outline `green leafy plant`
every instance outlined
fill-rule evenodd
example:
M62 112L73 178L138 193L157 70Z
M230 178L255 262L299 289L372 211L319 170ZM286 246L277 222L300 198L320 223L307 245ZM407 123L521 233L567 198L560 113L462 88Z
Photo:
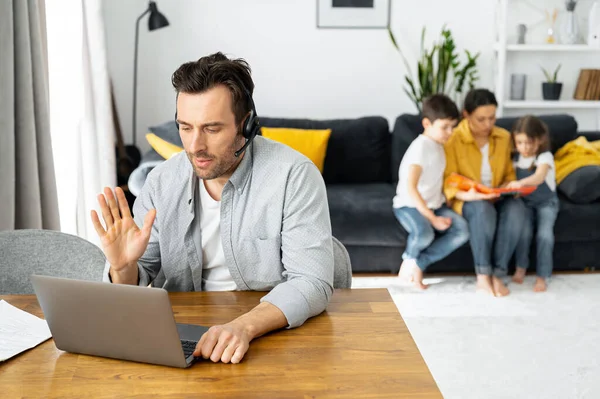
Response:
M407 84L404 90L420 112L423 99L432 94L442 93L454 98L458 102L463 92L465 85L470 89L474 88L474 84L479 78L477 74L477 60L480 54L472 54L465 49L466 61L461 63L451 31L444 26L440 33L439 41L434 43L430 49L425 48L425 38L426 30L424 26L421 33L420 57L417 63L417 74L414 78L412 70L395 37L390 27L388 27L389 37L392 43L403 59L408 75L404 77Z
M552 75L549 71L542 67L540 67L542 70L545 76L548 83L556 83L557 81L557 79L558 73L561 67L561 64L559 64L556 69L555 69L553 74Z

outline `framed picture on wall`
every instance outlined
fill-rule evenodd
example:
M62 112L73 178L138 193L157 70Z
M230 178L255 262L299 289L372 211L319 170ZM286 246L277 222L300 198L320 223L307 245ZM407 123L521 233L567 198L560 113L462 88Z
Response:
M317 0L317 28L324 28L353 29L385 29L389 26L390 18L390 6L391 0Z

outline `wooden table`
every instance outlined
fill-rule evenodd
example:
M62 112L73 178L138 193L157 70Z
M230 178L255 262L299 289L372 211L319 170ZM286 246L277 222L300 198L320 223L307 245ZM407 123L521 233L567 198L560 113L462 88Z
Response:
M336 290L326 312L309 320L299 328L274 332L253 341L243 361L237 365L200 361L190 368L181 369L67 353L58 350L51 339L41 345L0 364L0 398L33 397L148 397L273 398L442 398L438 388L387 290L383 289ZM170 295L177 322L209 325L225 323L254 307L265 293L258 292L201 292L197 293L174 293ZM12 305L41 317L42 313L35 296L0 296Z

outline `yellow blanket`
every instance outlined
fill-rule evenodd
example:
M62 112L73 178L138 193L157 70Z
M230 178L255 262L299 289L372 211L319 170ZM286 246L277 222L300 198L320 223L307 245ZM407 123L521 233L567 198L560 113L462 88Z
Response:
M595 165L600 165L600 140L588 142L586 138L582 136L569 142L559 149L554 156L555 160L556 176L557 184L560 184L564 178L577 169L584 166Z

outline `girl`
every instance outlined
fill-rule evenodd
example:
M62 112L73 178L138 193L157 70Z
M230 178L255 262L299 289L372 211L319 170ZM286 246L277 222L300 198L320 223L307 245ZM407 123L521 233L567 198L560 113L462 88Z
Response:
M553 268L554 227L559 208L559 203L556 193L555 168L553 155L549 150L549 135L547 126L535 116L528 115L519 119L516 123L513 130L513 138L516 150L514 164L518 180L509 183L507 187L516 188L534 185L538 188L531 194L522 198L526 206L526 221L516 251L517 268L512 281L522 284L529 264L529 254L534 231L536 232L536 270L537 276L534 288L535 293L545 291L547 287L546 280L551 276Z

